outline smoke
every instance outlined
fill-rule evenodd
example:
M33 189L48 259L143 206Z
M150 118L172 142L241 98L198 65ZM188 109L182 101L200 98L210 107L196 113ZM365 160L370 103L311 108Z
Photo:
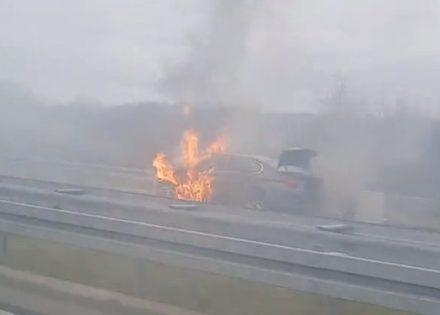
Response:
M367 1L331 0L323 2L295 0L263 1L253 0L219 1L188 0L184 2L172 0L142 2L109 0L104 5L102 1L68 1L62 5L52 0L42 0L37 3L23 3L15 1L2 1L0 13L0 78L28 86L44 97L67 102L78 95L84 95L101 100L104 105L156 100L177 102L243 104L268 110L296 112L300 111L317 112L322 100L332 88L335 74L343 74L359 98L365 99L365 105L376 111L393 104L397 96L412 100L410 105L438 112L440 67L437 56L440 51L438 36L440 5L437 0L427 0L420 4L412 0Z
M187 59L173 67L166 75L162 83L162 88L175 101L195 105L243 104L240 73L246 56L248 34L252 19L251 15L255 5L253 1L212 1L209 22L202 37L193 40Z
M431 2L425 8L414 8L410 2L396 3L388 6L376 1L362 7L334 1L321 5L296 1L261 2L257 1L212 1L210 13L206 27L190 45L190 52L185 59L167 71L161 85L172 101L200 107L226 106L235 109L226 124L231 138L231 150L242 153L269 155L275 158L287 146L302 146L316 149L320 156L317 162L317 173L324 178L333 206L344 212L354 211L359 194L364 190L417 191L422 182L407 184L411 179L389 174L403 172L411 166L413 174L420 173L427 160L420 155L427 136L432 133L430 114L434 112L438 98L433 78L440 75L437 71L425 67L436 64L434 60L411 47L409 40L419 47L429 47L434 51L439 49L417 37L423 32L426 39L430 36L429 26L437 23L432 17L440 8ZM267 113L274 110L278 111L315 113L309 116ZM339 20L342 15L347 19L345 24ZM377 9L381 13L373 17Z
M88 11L72 2L67 6L41 1L36 12L18 3L6 7L0 14L5 25L0 32L0 81L1 131L1 148L4 155L10 152L22 156L39 156L117 164L147 168L155 152L171 153L178 144L183 131L190 127L199 131L203 141L207 141L226 128L231 138L231 150L241 153L266 155L276 158L284 148L292 146L307 147L318 150L317 171L338 198L340 207L350 208L358 193L366 189L432 196L440 181L440 174L432 171L439 154L438 114L440 71L438 55L440 47L436 32L439 26L440 5L435 1L424 0L422 4L404 0L358 2L334 0L324 2L239 0L235 1L195 1L181 2L176 1L112 3L104 6L92 1ZM180 107L183 103L195 106L191 118L184 120ZM46 7L53 7L54 13L47 19ZM35 35L29 28L22 25L35 25ZM70 99L64 103L53 99ZM109 108L108 103L122 105ZM162 99L159 103L147 99Z
M173 102L185 102L201 106L208 104L238 105L267 110L298 112L317 112L337 81L342 78L349 83L351 92L357 97L356 101L369 111L380 112L394 107L396 98L406 98L412 106L417 106L420 110L438 113L436 104L439 99L437 84L440 74L435 55L440 49L433 41L438 21L435 17L440 13L440 6L432 1L426 1L424 6L416 6L410 1L397 2L391 1L385 5L380 1L373 1L361 5L342 1L329 1L324 4L300 1L278 1L267 2L243 0L239 1L210 1L209 15L205 24L192 34L188 54L176 64L165 69L161 83L164 92Z
M288 31L292 2L284 1L267 3L253 0L243 0L239 1L209 1L210 8L206 26L191 36L189 53L183 60L166 68L163 79L160 83L162 90L174 102L191 104L195 106L220 105L224 106L245 107L256 109L287 108L291 110L305 110L304 104L297 104L305 97L304 86L306 80L300 76L304 69L304 55L300 42L293 42Z

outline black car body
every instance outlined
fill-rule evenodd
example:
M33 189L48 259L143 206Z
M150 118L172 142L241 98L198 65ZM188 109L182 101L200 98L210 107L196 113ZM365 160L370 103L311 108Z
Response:
M292 148L283 151L278 161L265 157L251 155L227 154L215 155L209 159L204 160L197 165L197 169L201 171L212 169L214 173L213 194L210 202L228 205L243 206L248 208L290 212L298 212L309 211L319 207L321 180L313 175L310 163L317 153L312 150L299 148ZM158 189L163 194L167 189L162 186ZM173 189L167 184L163 183L169 189Z

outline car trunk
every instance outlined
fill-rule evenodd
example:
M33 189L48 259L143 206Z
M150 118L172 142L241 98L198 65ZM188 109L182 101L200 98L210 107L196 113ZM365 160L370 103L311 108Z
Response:
M287 169L291 166L291 169L296 169L306 171L310 171L310 161L318 154L314 151L309 149L295 148L290 148L292 149L287 149L282 152L279 158L278 165L278 170L282 170L283 168Z
M317 154L316 152L310 149L296 148L290 148L292 149L287 149L282 152L279 158L277 169L286 176L291 178L301 183L303 189L302 200L305 204L313 203L319 199L322 183L320 178L313 176L311 169L311 161Z

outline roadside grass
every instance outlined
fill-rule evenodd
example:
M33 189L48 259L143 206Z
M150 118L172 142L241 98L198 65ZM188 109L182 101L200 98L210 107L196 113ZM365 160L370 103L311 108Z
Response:
M141 298L145 298L212 315L256 315L283 314L314 315L318 314L333 315L403 315L407 313L377 306L314 294L295 291L285 288L228 277L217 274L185 269L145 260L97 251L45 240L40 240L8 235L7 242L7 254L2 263L13 268L115 291Z

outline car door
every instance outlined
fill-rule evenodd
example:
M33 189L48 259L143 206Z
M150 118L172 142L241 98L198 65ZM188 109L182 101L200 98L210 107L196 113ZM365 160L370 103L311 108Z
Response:
M230 204L241 205L246 203L249 192L250 185L255 185L257 180L257 175L262 169L261 163L257 160L251 157L231 155L222 155L212 159L212 160L208 165L213 168L215 177L213 185L213 202L225 204Z

